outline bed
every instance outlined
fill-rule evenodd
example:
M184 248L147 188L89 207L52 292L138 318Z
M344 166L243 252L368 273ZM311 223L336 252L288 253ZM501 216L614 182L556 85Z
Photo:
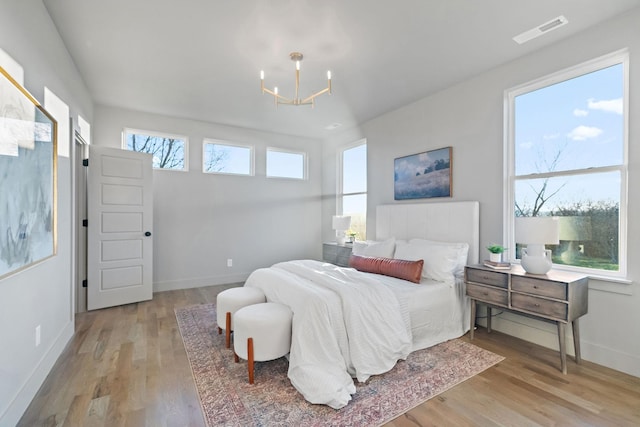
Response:
M360 269L339 267L332 264L311 260L288 261L254 271L245 282L245 286L261 288L269 301L288 305L293 312L292 337L288 376L295 388L311 403L322 404L338 409L348 404L356 390L356 383L391 370L399 360L404 360L410 353L463 335L469 328L469 307L462 278L465 263L478 263L479 245L479 202L436 203L379 205L376 210L376 240L354 244L354 264ZM383 264L383 274L374 274L367 271L376 271ZM371 262L375 262L375 269L367 268ZM418 284L399 277L415 279Z

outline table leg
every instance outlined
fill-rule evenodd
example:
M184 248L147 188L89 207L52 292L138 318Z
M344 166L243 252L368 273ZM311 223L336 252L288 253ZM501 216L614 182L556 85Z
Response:
M580 338L579 327L579 319L575 319L572 323L573 334L575 354L575 360L577 364L581 364Z
M566 340L565 336L566 324L562 322L557 322L558 334L560 351L561 363L561 369L563 374L567 374L566 353Z
M470 301L470 336L470 340L474 340L474 334L476 315L476 302L473 298Z
M487 307L487 318L486 322L487 328L487 333L490 333L492 329L491 323L492 319L492 308L488 306Z

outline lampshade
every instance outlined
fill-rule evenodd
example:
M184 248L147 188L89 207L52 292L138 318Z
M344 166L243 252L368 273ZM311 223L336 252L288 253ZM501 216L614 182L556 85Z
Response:
M516 243L527 244L559 244L559 222L557 217L517 217L515 220L515 239Z
M559 217L560 234L559 235L560 240L567 241L588 241L592 239L591 222L591 217L585 216L568 216L566 217Z
M351 216L333 216L332 219L332 228L335 230L340 231L344 231L349 229L350 228L351 220Z

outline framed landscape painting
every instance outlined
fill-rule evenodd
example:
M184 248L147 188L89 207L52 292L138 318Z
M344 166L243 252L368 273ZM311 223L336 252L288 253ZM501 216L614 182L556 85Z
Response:
M452 147L443 148L394 159L394 200L400 200L422 198L445 197L451 197L452 193Z
M0 66L0 279L54 255L56 250L56 160L56 122L27 91Z

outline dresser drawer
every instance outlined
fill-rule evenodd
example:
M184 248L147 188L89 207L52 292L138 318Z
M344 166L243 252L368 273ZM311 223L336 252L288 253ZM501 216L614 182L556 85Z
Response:
M568 297L567 292L567 284L565 283L520 276L512 276L511 285L511 290L514 291L521 292L563 300L567 300Z
M470 283L467 283L467 295L473 298L489 303L504 306L508 306L508 295L506 290L499 289L489 286L483 286Z
M480 269L466 268L466 280L470 282L474 282L507 289L508 283L509 275L504 273L489 271Z
M555 319L566 320L568 312L568 304L560 302L512 292L511 295L511 307L515 309L524 310L529 312L538 314Z

